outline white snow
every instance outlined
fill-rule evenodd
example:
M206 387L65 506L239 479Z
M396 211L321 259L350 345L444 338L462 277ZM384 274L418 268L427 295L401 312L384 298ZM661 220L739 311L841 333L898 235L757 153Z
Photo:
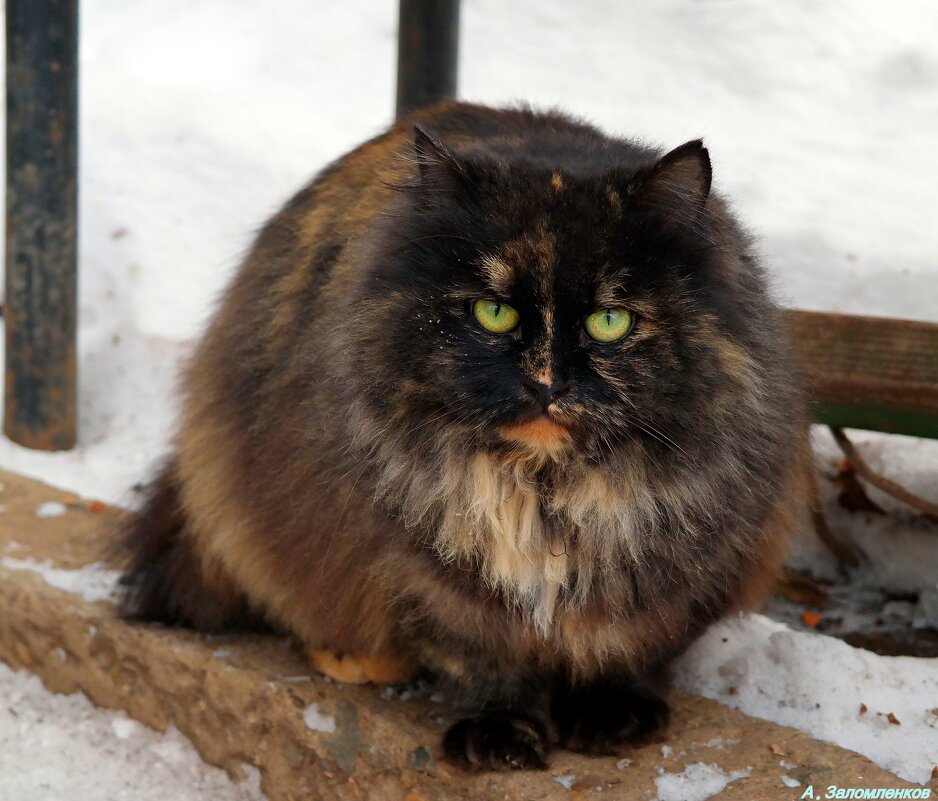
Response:
M258 771L251 766L243 765L248 781L234 784L223 770L203 764L191 743L172 727L163 735L129 719L122 713L98 709L83 694L57 695L46 692L38 678L23 671L16 673L0 662L0 684L4 698L0 708L0 801L104 801L179 801L198 798L202 801L262 801L265 797L260 788Z
M336 721L334 716L322 713L317 703L312 703L305 708L303 716L304 722L311 730L323 733L334 733L336 729Z
M57 517L65 514L67 510L65 505L57 501L47 501L40 504L35 511L35 515L40 518L46 518Z
M703 801L720 792L733 781L750 776L751 772L748 768L727 774L717 765L698 762L688 765L679 773L665 772L654 779L658 794L658 801Z
M938 754L938 668L934 659L880 656L818 633L794 631L759 614L715 625L681 660L677 669L678 685L744 711L800 730L856 751L912 782L926 783ZM890 712L900 724L889 723ZM861 703L869 710L861 715Z
M553 781L560 785L566 789L571 791L576 779L576 774L565 774L561 775L553 776Z
M77 569L72 570L53 567L48 560L40 562L30 559L19 559L5 556L0 558L0 566L10 569L33 572L41 576L49 585L65 591L79 595L88 602L105 601L117 601L117 583L121 572L107 569L102 563L92 563Z
M386 125L392 113L397 3L360 0L315 5L298 0L255 3L239 0L83 0L81 34L80 443L72 453L42 455L0 440L0 465L104 501L130 503L131 490L167 448L176 407L173 381L216 297L261 222L317 169ZM670 146L703 134L715 164L715 181L758 235L781 300L802 307L937 320L938 186L938 19L931 0L794 2L667 0L644 3L463 0L461 96L490 103L523 100L566 108L612 130ZM708 636L682 664L683 686L855 748L918 782L928 775L938 732L921 707L938 676L936 661L878 657L813 633L794 633L755 616ZM110 770L98 766L122 741L144 735L122 727L86 734L80 723L93 714L72 700L50 715L83 759L62 775L87 771L102 788L97 797L170 797L203 798L192 779L173 786L133 771L130 757ZM828 507L833 523L859 543L888 583L922 588L938 574L934 536L901 514L866 522ZM915 491L935 495L938 443L862 434L857 439L874 464ZM0 781L20 782L3 799L47 801L78 790L40 788L47 760L3 748ZM109 598L114 579L99 571L64 571L19 559L17 568L39 572L51 583L94 599ZM35 688L22 697L24 706L51 709L57 701ZM0 672L0 694L16 693L22 679ZM192 755L176 773L184 778L203 768ZM835 457L828 439L817 438L823 461ZM871 709L862 721L850 718L862 700ZM823 568L825 554L808 552L804 559ZM902 725L882 723L891 710Z

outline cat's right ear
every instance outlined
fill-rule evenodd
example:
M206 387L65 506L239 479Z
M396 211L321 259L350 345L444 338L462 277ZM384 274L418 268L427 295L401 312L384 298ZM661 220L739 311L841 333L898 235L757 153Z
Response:
M420 124L414 124L413 155L418 167L416 182L408 187L429 201L436 199L468 199L475 193L477 181L470 166L450 151L434 133Z
M414 123L413 151L419 170L419 180L423 183L444 177L448 174L460 174L461 166L455 157L435 134L418 123Z

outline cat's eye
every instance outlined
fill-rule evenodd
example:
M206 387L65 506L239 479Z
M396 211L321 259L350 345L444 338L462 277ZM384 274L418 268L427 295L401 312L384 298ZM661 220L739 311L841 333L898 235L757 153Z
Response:
M519 313L509 305L492 300L479 299L474 302L473 311L475 318L484 329L494 334L507 334L516 329L520 320Z
M633 318L630 312L623 308L607 308L595 312L586 318L584 327L588 335L597 342L608 343L618 340L625 336L632 329Z

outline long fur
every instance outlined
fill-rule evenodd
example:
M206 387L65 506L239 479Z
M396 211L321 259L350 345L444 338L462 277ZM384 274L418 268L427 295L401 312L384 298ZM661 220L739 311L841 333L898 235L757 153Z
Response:
M560 115L455 104L420 112L331 165L267 224L231 285L183 377L184 411L170 461L123 541L129 557L126 610L132 614L213 629L260 618L296 634L309 648L414 661L453 683L456 697L470 710L502 710L490 720L456 726L446 740L447 755L462 764L481 743L501 743L479 763L544 761L539 738L548 736L551 692L584 750L589 727L568 719L580 702L598 724L593 744L614 742L608 711L592 708L595 687L616 685L649 719L633 735L665 717L641 687L713 621L766 595L788 539L800 521L808 463L804 408L784 329L747 235L710 185L711 160L699 141L666 154ZM603 346L586 337L582 321L593 309L628 307L636 323L623 340ZM518 308L522 327L505 337L484 332L471 316L474 299L495 297ZM545 413L524 386L560 381L565 389Z

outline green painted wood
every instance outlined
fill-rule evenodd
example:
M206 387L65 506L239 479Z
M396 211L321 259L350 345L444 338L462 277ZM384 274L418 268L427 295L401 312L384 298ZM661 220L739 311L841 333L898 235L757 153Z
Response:
M845 428L857 428L938 439L938 325L919 321L817 312L791 311L787 313L816 419L820 423Z

